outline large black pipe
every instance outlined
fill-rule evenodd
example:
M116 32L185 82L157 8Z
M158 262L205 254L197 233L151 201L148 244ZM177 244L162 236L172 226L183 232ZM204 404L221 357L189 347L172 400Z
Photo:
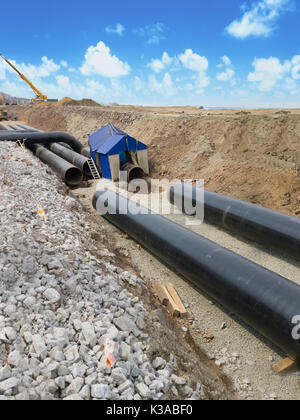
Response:
M59 175L60 175L67 184L72 186L77 185L82 181L82 174L81 170L42 146L38 144L30 144L29 147L36 155L43 162L47 164Z
M21 132L8 132L4 131L0 133L0 141L8 141L25 140L25 145L32 144L47 144L51 143L64 142L71 146L76 152L80 153L83 148L83 146L76 138L71 135L67 133L61 132L33 132L29 133Z
M88 158L68 148L63 146L63 145L57 143L54 143L50 144L50 150L54 153L82 170L82 172L89 176L91 173L88 163Z
M294 327L293 318L300 314L300 286L220 246L173 222L155 213L149 213L147 209L111 191L98 191L93 198L93 206L108 220L131 236L173 269L182 275L198 290L205 293L232 312L238 314L241 319L287 353L291 358L300 360L300 339L291 337ZM137 214L137 209L147 214ZM106 206L106 213L102 210Z
M127 172L127 178L128 182L129 182L135 179L141 179L145 178L145 174L142 168L129 162L127 162L122 165L121 170Z
M212 192L204 190L204 202L203 197L195 187L179 183L170 188L170 202L182 208L184 203L192 202L193 206L197 204L204 204L204 220L205 222L214 224L233 232L244 238L252 240L270 249L274 249L278 250L282 253L288 254L297 259L300 259L300 219L253 204Z
M90 155L90 148L85 146L85 148L84 146L81 150L81 154L88 158L92 157Z

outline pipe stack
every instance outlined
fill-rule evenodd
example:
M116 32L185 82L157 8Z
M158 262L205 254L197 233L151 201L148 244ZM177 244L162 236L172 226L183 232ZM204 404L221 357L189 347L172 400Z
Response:
M15 125L8 132L7 130L0 132L0 141L11 141L24 140L25 146L34 152L43 162L48 164L68 185L74 186L79 184L83 178L83 173L90 175L89 167L87 163L88 159L80 153L84 146L74 137L66 133L60 132L54 132L48 133L40 131L24 125ZM54 153L41 145L47 145L57 152ZM62 143L70 146L71 150L59 144L57 143Z

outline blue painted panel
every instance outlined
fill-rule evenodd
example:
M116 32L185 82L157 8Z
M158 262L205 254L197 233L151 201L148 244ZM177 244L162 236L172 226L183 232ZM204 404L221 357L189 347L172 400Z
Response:
M100 159L100 163L102 172L102 177L108 179L112 180L111 170L110 167L109 160L107 155L99 154Z
M104 155L108 154L111 155L118 154L126 150L131 150L135 152L138 150L143 150L148 149L146 145L127 135L126 133L110 124L108 124L89 136L89 142L90 146L91 154L97 152Z
M107 124L89 136L89 143L92 151L98 151L99 153L103 153L100 149L110 138L116 135L122 137L127 134L111 124Z
M115 145L110 147L105 150L105 154L113 155L118 154L119 154L124 151L129 150L133 151L134 153L139 150L144 150L148 148L146 145L129 136L126 136L119 140Z
M122 149L121 143L125 137L124 135L120 136L121 135L113 135L113 136L108 139L107 139L106 143L102 144L98 149L97 151L102 154L114 154L110 152L113 150L112 149L116 148L121 151ZM116 154L119 152L115 153Z
M95 163L96 165L96 153L94 152L90 149L90 154L92 159L93 159Z

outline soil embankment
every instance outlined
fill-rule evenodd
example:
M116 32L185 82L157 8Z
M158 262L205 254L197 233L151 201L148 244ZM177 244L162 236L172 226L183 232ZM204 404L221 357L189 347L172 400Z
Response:
M207 189L229 195L293 215L300 214L300 178L290 172L293 161L300 166L300 110L253 110L249 111L223 110L206 111L190 107L156 108L133 107L129 106L103 107L38 105L20 107L19 118L31 125L47 131L66 131L76 136L86 144L89 134L109 122L119 127L150 146L151 177L174 179L204 178Z

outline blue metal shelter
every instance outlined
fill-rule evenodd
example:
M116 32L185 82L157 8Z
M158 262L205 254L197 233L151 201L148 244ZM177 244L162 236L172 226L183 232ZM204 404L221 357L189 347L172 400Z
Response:
M144 150L147 150L148 147L143 143L130 136L126 133L111 124L107 124L89 136L90 153L92 158L102 173L102 177L109 179L112 179L112 171L110 157L118 155L121 162L126 162L125 152L130 151L137 153Z

